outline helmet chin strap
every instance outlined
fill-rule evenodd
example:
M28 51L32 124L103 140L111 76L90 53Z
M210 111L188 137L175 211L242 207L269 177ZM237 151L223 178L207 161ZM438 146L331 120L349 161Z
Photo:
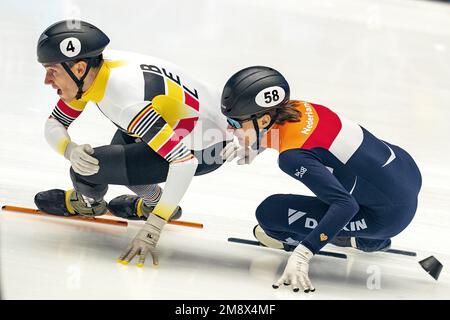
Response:
M91 68L91 59L87 59L87 65L86 70L82 77L78 79L67 64L66 62L62 62L61 64L65 70L76 84L78 89L77 94L75 98L78 100L82 97L83 91L84 81L88 74Z
M260 147L260 143L262 139L262 138L265 134L273 125L276 121L278 117L278 113L274 113L276 114L271 118L271 120L269 124L266 128L263 129L262 134L260 134L259 127L259 125L257 121L257 115L254 115L251 117L256 134L256 150L259 151Z
M251 117L256 134L256 150L259 151L260 145L260 138L259 125L257 121L257 117L258 116L254 115Z

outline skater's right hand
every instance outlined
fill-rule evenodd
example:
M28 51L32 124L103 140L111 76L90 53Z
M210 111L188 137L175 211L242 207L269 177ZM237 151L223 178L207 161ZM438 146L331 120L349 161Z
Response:
M142 267L144 264L147 255L150 253L152 257L154 266L159 264L158 255L156 251L156 246L160 236L161 231L167 222L163 219L151 213L147 221L131 243L117 260L118 262L126 265L130 263L132 259L136 256L138 257L137 266Z
M292 285L293 291L298 293L300 285L302 287L305 293L316 291L311 282L308 274L309 272L309 260L312 258L313 254L310 250L301 244L300 243L292 253L288 261L283 274L273 285L273 289L277 289L283 284L288 285Z
M66 159L70 160L73 170L80 175L87 176L95 174L99 171L99 161L95 158L91 156L94 152L93 148L89 144L79 145L75 144L77 143L70 142L67 147L65 151L64 155Z

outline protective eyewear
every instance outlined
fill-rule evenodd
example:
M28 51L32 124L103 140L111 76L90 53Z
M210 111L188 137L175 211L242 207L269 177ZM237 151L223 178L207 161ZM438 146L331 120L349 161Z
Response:
M227 121L229 125L235 129L239 129L242 128L242 124L243 120L242 122L234 119L227 117Z

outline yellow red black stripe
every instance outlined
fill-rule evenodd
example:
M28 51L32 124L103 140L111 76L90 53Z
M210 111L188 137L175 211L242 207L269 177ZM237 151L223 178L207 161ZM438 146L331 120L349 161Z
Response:
M144 100L152 102L153 98L159 95L165 94L165 82L163 76L152 72L143 72L144 82Z

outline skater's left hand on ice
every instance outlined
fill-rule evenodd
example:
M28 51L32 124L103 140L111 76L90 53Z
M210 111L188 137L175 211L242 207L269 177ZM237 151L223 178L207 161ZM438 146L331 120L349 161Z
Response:
M301 244L300 243L292 253L288 261L283 274L273 285L274 290L278 288L283 284L288 285L292 285L293 291L298 292L301 285L305 293L312 292L316 291L312 285L308 275L309 267L309 260L312 258L313 254L310 250Z
M161 231L167 222L163 219L153 214L150 214L149 218L142 229L138 233L132 242L127 248L121 256L119 257L118 261L124 264L128 264L137 254L138 258L137 266L142 267L145 261L146 256L149 252L152 256L154 266L159 264L158 257L157 253L155 248L160 236Z

